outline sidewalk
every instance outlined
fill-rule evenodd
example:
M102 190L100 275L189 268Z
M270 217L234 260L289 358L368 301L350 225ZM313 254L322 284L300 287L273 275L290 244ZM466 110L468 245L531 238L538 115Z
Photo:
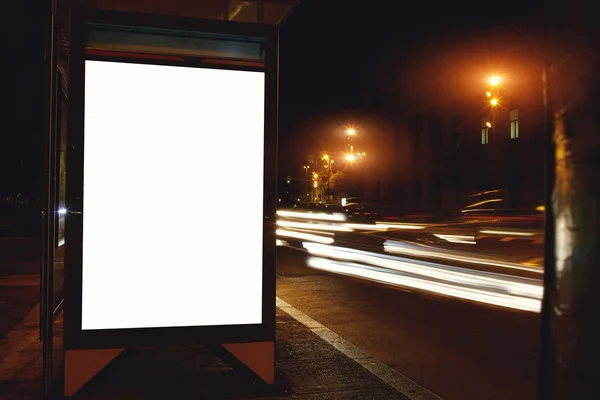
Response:
M279 298L276 320L276 384L272 386L266 385L246 371L232 368L206 347L176 347L165 349L139 349L126 351L111 363L72 398L76 400L123 399L131 400L144 399L313 399L317 400L334 399L378 399L438 399L434 395L425 391L411 381L382 364ZM40 308L36 307L15 329L0 346L0 399L39 399L39 381L41 377L41 346L37 342L37 327L34 323ZM6 365L11 360L17 360L21 367ZM16 357L6 357L7 352L18 353ZM6 349L8 343L13 349Z

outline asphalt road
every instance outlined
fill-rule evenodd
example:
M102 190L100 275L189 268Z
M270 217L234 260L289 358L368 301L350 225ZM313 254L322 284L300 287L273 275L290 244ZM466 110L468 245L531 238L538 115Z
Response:
M278 268L277 295L336 333L389 366L445 399L477 399L482 400L535 399L539 348L540 314L485 304L347 276L307 267L307 254L294 249L278 247ZM513 258L527 259L532 255L540 255L542 247L522 246L527 250L521 251L510 242L499 242L490 245L497 253L512 253ZM368 238L369 234L363 233L354 238L357 247L379 246L376 239ZM519 276L528 271L509 270Z

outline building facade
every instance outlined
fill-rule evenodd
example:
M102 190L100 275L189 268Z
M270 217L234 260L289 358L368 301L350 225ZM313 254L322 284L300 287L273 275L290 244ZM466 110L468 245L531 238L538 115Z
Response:
M526 43L507 35L502 37L488 37L461 44L460 48L449 48L424 61L424 65L406 71L403 84L394 91L387 91L380 101L380 108L386 110L393 120L394 139L388 143L394 148L393 162L381 185L382 202L395 205L401 211L435 213L456 211L464 206L469 193L497 188L503 191L511 208L524 209L533 208L543 200L545 151L544 110L542 91L542 64L531 39ZM478 56L492 46L495 50L496 60L480 63ZM395 105L395 96L403 96L411 99L410 103ZM494 86L488 82L491 76L500 78Z

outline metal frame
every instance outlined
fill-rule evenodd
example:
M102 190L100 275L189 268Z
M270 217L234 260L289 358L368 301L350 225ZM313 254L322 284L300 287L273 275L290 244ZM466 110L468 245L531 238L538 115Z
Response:
M140 14L124 12L72 9L70 19L69 100L70 104L67 139L69 170L67 176L67 202L71 211L66 223L65 274L65 339L64 350L138 347L143 346L240 343L266 341L275 341L275 289L276 237L272 225L276 209L277 128L278 80L278 30L276 26ZM82 265L83 177L84 104L85 60L96 58L85 54L86 28L87 23L99 23L242 35L261 37L265 40L265 77L265 128L263 226L263 281L262 324L215 326L94 330L81 330ZM173 60L161 60L156 64L199 66ZM223 65L201 65L205 67L231 68L243 70L248 68L231 66ZM127 60L110 57L111 61L136 62L140 60Z

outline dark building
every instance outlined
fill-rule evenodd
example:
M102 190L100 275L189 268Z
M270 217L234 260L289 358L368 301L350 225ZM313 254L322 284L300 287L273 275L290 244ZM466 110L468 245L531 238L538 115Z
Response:
M381 192L385 202L394 204L404 211L427 212L454 211L464 206L469 193L485 190L503 189L511 208L533 208L543 200L544 164L544 120L542 90L542 64L538 46L530 32L516 29L511 34L454 40L451 44L443 43L425 52L426 56L421 63L400 69L402 77L394 76L379 84L386 87L378 101L394 121L394 161ZM501 78L496 85L490 84L489 79L492 75ZM410 99L410 103L399 102L398 97Z

